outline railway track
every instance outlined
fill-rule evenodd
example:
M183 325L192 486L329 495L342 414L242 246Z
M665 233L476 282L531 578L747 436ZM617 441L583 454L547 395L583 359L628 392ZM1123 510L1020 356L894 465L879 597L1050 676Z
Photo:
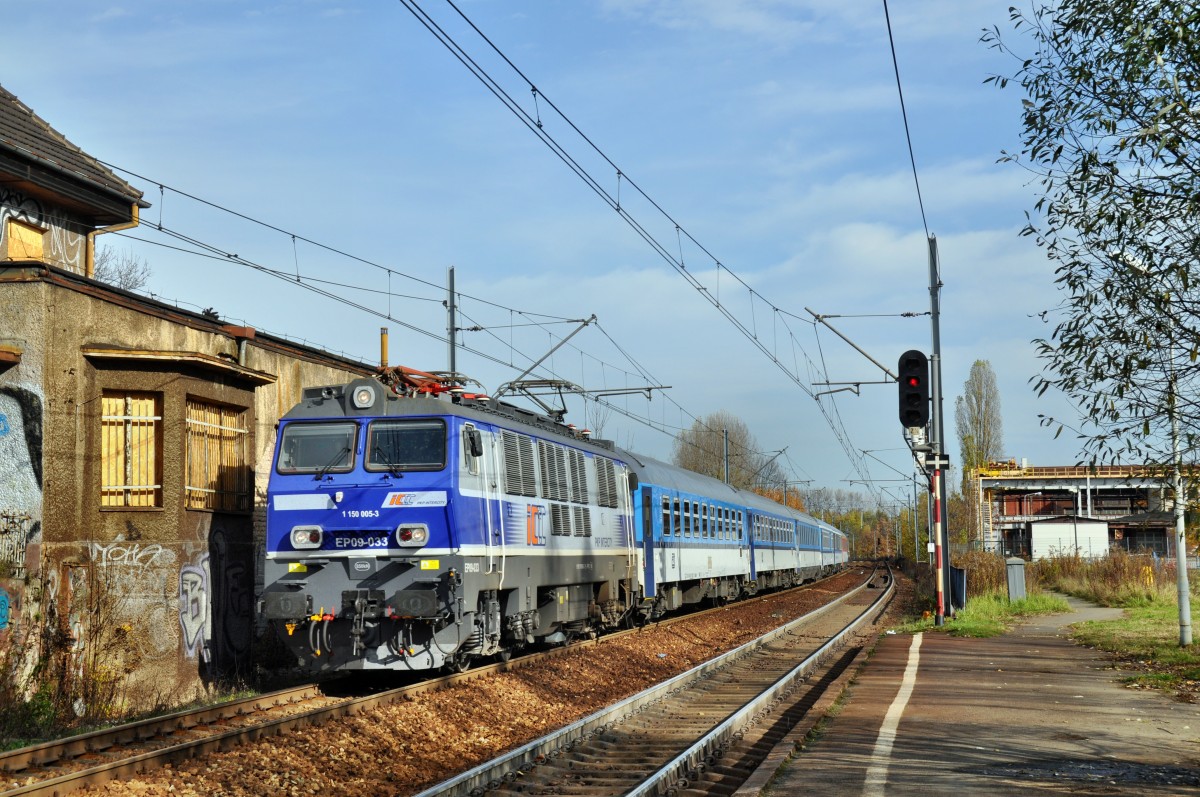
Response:
M733 794L753 773L776 741L795 722L796 706L808 705L828 679L804 680L835 655L857 629L878 614L893 593L891 574L879 574L847 595L764 636L519 749L419 793L416 797L448 797L490 795L571 795L582 797ZM847 665L851 655L836 664ZM868 589L878 581L882 589Z
M557 656L564 656L597 642L587 641L571 645L363 697L343 698L327 696L317 684L309 684L195 710L189 710L7 752L0 755L0 797L23 795L62 795L83 787L117 779L129 779L164 765L225 750L247 743L352 715L455 684L521 668ZM704 612L675 618L660 623L663 627L700 616Z

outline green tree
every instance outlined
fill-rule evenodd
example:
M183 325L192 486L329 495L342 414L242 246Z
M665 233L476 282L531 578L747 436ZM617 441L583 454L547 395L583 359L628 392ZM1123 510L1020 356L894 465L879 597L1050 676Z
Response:
M1084 423L1078 432L1082 452L1092 461L1165 461L1171 447L1170 420L1178 419L1190 450L1199 420L1200 293L1192 273L1200 247L1200 6L1180 0L1060 0L1035 3L1028 12L1010 9L1014 32L1007 40L997 27L985 32L983 42L1016 59L1013 73L987 79L1001 87L1016 81L1024 91L1022 149L1003 156L1036 174L1043 188L1024 229L1054 261L1063 301L1043 314L1050 335L1035 341L1044 370L1033 382L1039 394L1053 388L1077 404ZM1061 433L1068 419L1042 418ZM1017 39L1032 50L1018 53Z
M956 523L950 525L952 537L960 533L964 538L962 542L982 540L978 492L971 476L975 469L1001 458L1003 453L1003 429L1000 398L994 371L987 360L975 360L963 388L963 394L955 399L955 419L961 455L961 492L964 505Z
M1000 397L995 374L989 362L985 360L975 360L963 388L963 394L955 399L955 419L961 454L963 489L965 494L970 471L993 461L1000 459L1003 453L1003 428Z
M1180 646L1191 644L1190 591L1187 575L1182 450L1193 451L1200 420L1200 290L1192 273L1200 253L1200 8L1193 0L1060 0L1035 3L1029 12L1009 10L1017 34L1027 35L1034 52L1019 56L995 28L984 33L984 41L1019 60L1014 75L989 78L1003 88L1012 78L1025 90L1022 151L1006 156L1038 174L1043 190L1025 229L1057 264L1056 276L1065 299L1044 317L1053 325L1050 337L1036 341L1045 369L1034 381L1039 392L1054 388L1076 401L1084 420L1080 443L1093 462L1134 458L1163 463L1175 493ZM1062 432L1064 422L1046 418Z

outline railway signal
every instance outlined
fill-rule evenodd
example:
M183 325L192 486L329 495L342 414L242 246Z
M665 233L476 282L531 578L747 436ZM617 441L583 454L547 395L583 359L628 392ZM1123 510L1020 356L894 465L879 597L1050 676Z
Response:
M899 418L903 426L910 428L914 427L923 428L929 423L929 369L927 356L919 350L908 350L900 357L898 365L899 403Z

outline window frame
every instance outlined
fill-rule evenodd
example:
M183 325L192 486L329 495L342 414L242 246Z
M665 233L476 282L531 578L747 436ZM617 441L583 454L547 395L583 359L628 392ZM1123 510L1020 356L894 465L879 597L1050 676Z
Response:
M140 510L164 508L163 471L163 418L164 396L160 392L116 389L101 390L100 439L100 471L99 476L100 506L102 510ZM150 446L148 470L144 464L137 469L142 472L150 471L150 477L137 484L133 478L134 464L132 449L145 447ZM151 414L134 414L133 401L151 401ZM110 460L118 458L120 483L106 484L110 477L119 475L110 466ZM121 400L120 414L112 414L110 401ZM145 498L143 502L133 502L138 497Z
M449 456L449 441L446 421L441 418L409 418L385 418L373 419L367 424L362 461L364 469L368 472L389 472L393 470L400 472L438 472L446 469ZM373 441L376 428L382 426L414 426L421 424L440 427L441 456L440 465L406 465L402 463L389 464L371 462L374 449Z
M357 457L357 447L361 425L356 420L336 419L314 419L312 420L296 420L282 427L277 448L278 453L274 464L275 472L283 476L300 475L310 475L318 473L347 473L353 471ZM315 426L338 427L349 427L353 429L348 463L343 466L319 466L296 468L284 468L282 464L282 453L285 440L292 429Z
M247 407L212 401L198 396L187 396L185 400L184 481L184 507L189 510L228 512L250 512L253 508L253 457ZM196 473L194 453L204 455L204 476L208 485L217 484L216 488L191 484ZM193 417L193 411L217 412L218 423ZM209 460L215 439L218 459L214 467ZM198 495L204 500L204 506L192 506L193 495ZM220 489L231 481L233 489L228 490ZM226 455L232 455L232 462L225 460Z

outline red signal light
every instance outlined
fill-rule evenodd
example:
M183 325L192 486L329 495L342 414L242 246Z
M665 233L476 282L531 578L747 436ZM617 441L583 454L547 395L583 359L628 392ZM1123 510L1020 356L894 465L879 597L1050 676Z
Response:
M929 418L929 396L926 384L929 374L928 359L924 353L918 350L910 350L901 356L898 364L899 408L899 417L903 426L910 428L927 426Z

